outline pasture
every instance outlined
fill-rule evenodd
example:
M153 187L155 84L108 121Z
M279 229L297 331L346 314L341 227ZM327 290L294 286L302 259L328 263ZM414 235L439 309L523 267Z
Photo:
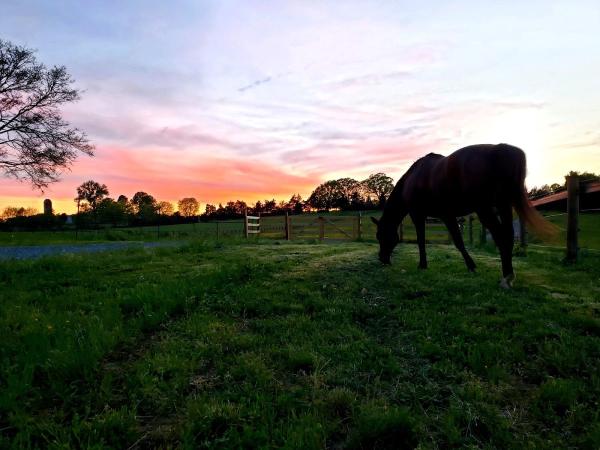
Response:
M60 244L95 242L177 240L202 239L209 240L234 238L243 236L243 220L228 220L176 225L116 228L104 228L88 230L46 231L36 231L0 232L0 246ZM348 240L357 234L356 221L358 212L334 213L315 213L292 216L292 240L316 240L319 236L318 216L324 216L327 220L324 226L325 239ZM600 213L581 213L580 218L580 246L585 249L600 250ZM285 236L285 216L265 216L261 221L263 231L260 238L281 239ZM552 212L544 212L550 221L556 224L561 231L554 241L543 243L536 240L535 236L529 236L532 243L564 248L566 240L566 213ZM362 214L361 235L363 241L374 241L375 228L369 218L370 216L379 217L381 212L372 211ZM427 239L432 242L447 242L449 238L444 224L429 224L427 230ZM404 240L415 242L416 234L412 223L408 217L403 222ZM475 215L473 227L474 243L479 242L480 225ZM469 240L466 222L463 231L463 238L467 244Z
M494 251L473 251L479 272L469 274L455 248L441 245L429 247L430 270L418 271L416 246L400 245L391 268L376 262L377 245L368 242L325 245L266 241L212 240L188 243L179 248L134 249L111 254L60 256L28 261L0 262L0 331L4 339L0 351L0 448L333 448L495 448L600 448L600 257L587 253L578 265L562 266L562 252L531 249L528 256L515 258L517 281L513 291L498 289L499 261Z

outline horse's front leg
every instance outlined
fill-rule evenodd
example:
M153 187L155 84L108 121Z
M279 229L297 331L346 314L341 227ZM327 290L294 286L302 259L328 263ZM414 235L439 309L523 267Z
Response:
M471 257L468 253L465 247L462 235L459 228L458 223L455 217L447 217L443 219L447 227L455 245L463 257L466 265L469 271L474 272L476 267L475 263Z
M414 224L416 231L419 250L419 264L418 268L423 269L427 269L427 259L425 245L425 216L416 216L411 215L411 218Z

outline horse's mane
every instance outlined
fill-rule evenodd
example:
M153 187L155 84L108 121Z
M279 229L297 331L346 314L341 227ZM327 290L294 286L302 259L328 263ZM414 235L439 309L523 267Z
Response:
M444 158L443 155L431 152L424 156L423 156L416 160L402 176L399 180L396 186L403 184L407 177L411 175L418 166L427 160L434 158L435 159Z

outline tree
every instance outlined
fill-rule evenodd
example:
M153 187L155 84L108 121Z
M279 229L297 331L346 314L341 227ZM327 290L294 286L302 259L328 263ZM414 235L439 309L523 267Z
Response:
M155 198L151 195L142 191L140 191L135 193L130 202L132 208L138 219L144 222L150 222L156 219L157 209L157 202Z
M197 200L192 197L184 198L178 201L178 209L181 215L185 217L190 217L198 215L199 208L199 204Z
M71 87L73 81L63 65L49 68L37 62L33 50L14 45L7 41L0 40L0 168L5 175L19 179L27 179L34 186L41 189L58 180L61 170L69 166L77 157L79 152L92 156L93 150L84 132L72 127L60 116L59 106L79 100L79 91Z
M264 211L268 213L273 211L276 207L277 204L274 198L270 200L265 200L263 205Z
M0 218L3 220L5 220L16 217L25 217L32 216L38 214L38 212L35 208L13 207L9 206L5 207Z
M567 176L579 176L581 181L596 181L600 180L600 175L590 172L585 171L580 173L581 172L575 171L570 171Z
M287 204L287 209L296 214L298 214L302 212L304 205L302 198L299 194L294 194L290 199Z
M235 212L240 215L244 215L246 212L248 207L246 203L246 202L240 200L236 200L234 208L235 208Z
M376 196L379 202L380 209L384 206L388 196L390 195L394 188L393 179L389 177L384 173L375 173L377 174L372 174L365 180L362 183L364 187L367 194L372 194Z
M131 205L133 206L135 213L140 213L142 209L150 207L156 210L156 201L153 196L142 191L140 191L135 193L131 200Z
M260 214L264 212L264 207L261 201L259 199L251 209L253 213L253 214L257 215Z
M214 205L210 204L206 204L205 210L205 214L206 216L210 216L216 213L217 212L217 208Z
M77 197L74 199L80 206L80 202L86 201L92 211L95 211L98 204L103 198L109 194L109 192L106 185L90 180L81 184L77 189Z
M157 210L158 214L163 215L171 215L175 212L174 211L173 205L169 202L165 201L159 201L157 205Z
M335 207L337 201L340 195L338 187L335 181L331 180L321 184L313 191L307 201L313 208L328 210Z
M307 201L309 205L315 208L328 210L333 208L348 209L352 203L353 199L360 198L360 183L354 179L348 178L340 178L342 179L328 181L318 186L313 192Z
M96 208L97 217L101 223L110 223L114 226L125 221L126 217L126 205L117 201L115 201L111 198L103 198L98 204Z

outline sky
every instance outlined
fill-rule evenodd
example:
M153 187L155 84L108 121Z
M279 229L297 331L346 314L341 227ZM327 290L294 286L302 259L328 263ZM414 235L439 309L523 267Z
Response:
M96 148L94 157L83 156L42 194L26 183L0 176L0 209L9 205L42 208L43 198L52 198L55 210L73 212L76 187L90 178L107 185L113 198L145 190L159 200L173 201L193 195L204 205L232 200L285 199L298 192L306 199L319 183L341 177L366 178L370 173L383 172L397 180L414 160L430 152L446 154L469 144L506 142L523 148L528 157L528 187L560 181L569 170L600 171L600 1L562 1L318 1L314 0L114 1L21 0L3 3L0 19L0 38L36 49L38 59L48 65L65 65L83 94L81 100L62 109L64 118L86 133Z

